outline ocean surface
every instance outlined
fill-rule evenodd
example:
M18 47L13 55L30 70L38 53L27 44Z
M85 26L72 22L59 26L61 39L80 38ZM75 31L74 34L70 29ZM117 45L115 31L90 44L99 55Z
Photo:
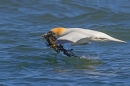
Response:
M0 86L130 86L130 0L0 0ZM110 42L100 43L92 43L87 45L81 46L70 47L69 45L64 45L65 48L72 48L74 53L81 58L68 57L61 53L57 53L52 49L47 46L44 39L40 40L41 36L46 33L52 28L55 27L78 28L82 28L100 31L105 33L116 38L126 41L127 43Z

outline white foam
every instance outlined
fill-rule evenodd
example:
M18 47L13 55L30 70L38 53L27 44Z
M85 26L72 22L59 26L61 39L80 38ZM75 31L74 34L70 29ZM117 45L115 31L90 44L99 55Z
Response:
M99 59L99 55L97 54L86 54L88 55L83 55L78 58L82 59L86 59L95 60Z

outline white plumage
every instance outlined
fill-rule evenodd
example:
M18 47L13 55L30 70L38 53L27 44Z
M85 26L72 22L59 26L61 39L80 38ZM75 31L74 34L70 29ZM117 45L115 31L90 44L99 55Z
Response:
M126 43L126 42L112 37L102 32L97 31L93 30L78 28L64 28L61 27L57 28L53 28L51 31L56 35L60 37L56 40L56 42L54 43L61 44L68 42L71 42L72 45L82 45L92 42L96 42L111 41L122 42Z

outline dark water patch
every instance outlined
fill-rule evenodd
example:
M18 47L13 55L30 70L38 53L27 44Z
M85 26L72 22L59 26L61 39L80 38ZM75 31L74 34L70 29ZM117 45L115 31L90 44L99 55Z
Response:
M1 40L1 43L6 44L12 44L18 42L14 40Z
M65 61L66 65L73 66L74 68L83 69L81 68L86 69L90 69L88 70L94 69L94 65L97 65L95 66L100 65L103 63L101 62L97 60L98 61L93 61L89 59L82 59L84 58L80 59L77 59L73 58L75 59L71 58L70 59L66 59Z
M4 30L0 30L0 36L3 36L8 35L6 31Z
M20 45L15 47L16 49L16 50L20 51L18 50L23 51L28 52L26 51L30 52L39 50L40 49L33 48L28 45Z

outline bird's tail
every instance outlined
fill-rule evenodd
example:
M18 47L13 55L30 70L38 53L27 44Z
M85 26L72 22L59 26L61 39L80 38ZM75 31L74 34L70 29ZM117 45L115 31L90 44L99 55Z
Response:
M128 43L126 41L120 40L112 37L113 38L110 40L114 41L119 42Z

